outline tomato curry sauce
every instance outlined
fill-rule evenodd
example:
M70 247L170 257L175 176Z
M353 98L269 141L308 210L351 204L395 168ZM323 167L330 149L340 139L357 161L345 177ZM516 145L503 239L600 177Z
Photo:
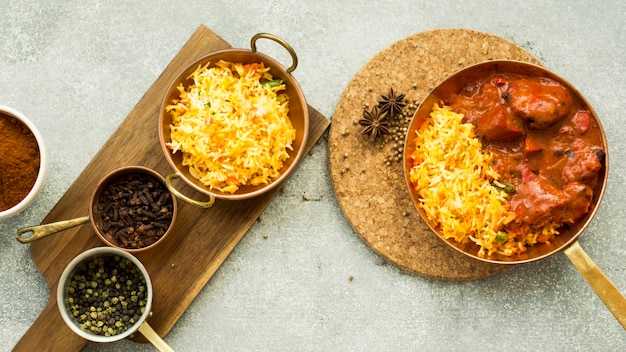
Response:
M538 230L550 224L571 224L585 215L591 209L593 190L598 182L598 175L603 166L605 154L601 129L589 110L584 107L567 87L552 79L512 74L494 73L467 86L447 102L452 111L464 114L464 121L474 124L476 134L483 142L483 149L493 154L494 169L501 175L498 184L510 194L508 201L517 218L503 230L521 237L528 228ZM546 242L550 236L545 233L537 237L537 242Z

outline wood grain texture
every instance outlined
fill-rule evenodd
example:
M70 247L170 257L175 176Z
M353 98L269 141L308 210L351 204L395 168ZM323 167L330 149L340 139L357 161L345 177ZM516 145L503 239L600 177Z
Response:
M370 59L355 75L344 91L333 115L329 136L329 166L333 188L341 208L352 227L368 246L387 260L412 273L440 279L453 280L466 280L483 278L503 272L511 267L478 261L456 251L439 239L420 218L411 200L405 180L401 162L385 163L388 156L393 155L392 144L373 143L360 134L361 126L356 123L361 117L365 106L372 107L392 87L397 94L404 93L410 102L420 102L436 84L451 74L467 66L487 60L500 59L514 59L539 64L538 60L522 48L504 39L487 33L471 30L450 28L433 30L417 33L392 44Z
M269 203L280 187L258 198L237 201L218 200L211 209L198 209L180 200L177 221L171 234L160 244L152 250L137 255L149 272L154 289L153 314L147 321L161 337L167 334ZM160 104L168 85L184 67L199 58L214 51L231 48L229 44L205 26L200 26L182 48L130 113L45 218L43 224L87 215L90 198L100 179L113 169L128 165L141 165L151 168L164 175L173 173L162 154L157 133L157 127ZM31 243L30 247L32 258L46 280L50 289L50 300L40 315L14 348L15 351L80 351L88 342L73 333L65 324L60 316L56 302L58 279L66 265L77 255L87 249L103 245L89 223ZM330 121L309 105L310 126L308 142L304 149L307 153L327 129ZM188 194L198 195L183 184L176 185ZM140 334L135 334L134 341L147 342Z

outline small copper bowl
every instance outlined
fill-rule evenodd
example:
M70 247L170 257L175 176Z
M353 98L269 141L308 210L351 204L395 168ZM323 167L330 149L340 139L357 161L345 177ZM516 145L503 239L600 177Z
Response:
M154 247L160 243L172 232L177 216L177 201L175 196L170 193L171 205L171 221L163 223L168 225L164 233L154 242L138 248L127 247L111 239L106 233L104 219L98 205L103 194L109 185L114 182L120 177L127 175L144 175L152 177L162 184L164 192L169 192L165 184L165 179L157 172L149 168L141 166L126 166L114 170L105 176L96 186L90 198L89 215L83 217L35 226L23 228L17 231L16 237L19 242L28 243L70 228L89 222L98 237L108 246L118 248L131 253L144 251Z
M171 219L162 223L167 225L165 232L161 235L157 241L138 248L128 248L106 236L105 225L107 221L104 218L102 212L98 206L98 204L103 196L103 193L110 184L121 177L131 175L142 175L149 176L161 183L164 192L170 192L165 185L165 179L158 173L150 168L139 166L131 166L129 167L124 167L114 170L102 179L97 186L92 196L89 209L89 217L97 235L103 242L109 246L119 248L132 253L144 251L156 246L164 240L172 231L177 215L177 201L175 196L170 193L171 205Z
M229 200L239 200L259 196L280 185L294 170L303 156L309 132L309 116L307 103L298 83L291 73L297 67L297 56L291 46L282 39L273 35L265 33L259 33L251 38L251 50L241 49L230 49L214 52L195 61L182 70L172 82L167 90L161 104L158 126L160 143L165 158L176 173L166 177L169 189L180 198L194 205L201 207L211 207L215 198ZM275 79L281 79L286 85L286 93L289 98L289 117L296 131L296 137L292 144L293 150L289 151L289 158L285 161L278 177L265 184L256 186L248 185L241 186L235 193L227 193L212 189L204 185L196 178L191 175L187 167L182 165L182 152L174 154L167 148L166 143L170 142L170 132L171 116L166 110L166 106L170 105L178 92L177 87L181 82L186 86L194 82L187 77L199 66L210 63L209 67L220 60L245 64L262 62L266 67L270 67L270 72ZM286 69L274 59L256 51L256 41L261 38L273 40L284 47L292 57L293 62L291 66ZM210 197L209 201L197 201L185 195L174 187L170 180L179 177L189 186L202 194Z

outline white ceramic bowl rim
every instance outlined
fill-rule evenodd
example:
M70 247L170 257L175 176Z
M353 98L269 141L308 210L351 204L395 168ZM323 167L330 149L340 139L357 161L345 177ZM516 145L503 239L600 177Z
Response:
M57 302L61 316L70 329L80 336L88 340L96 342L111 342L123 339L136 332L145 321L151 311L153 291L151 281L147 271L141 262L133 255L118 248L106 247L96 247L83 252L74 258L66 267L62 273L58 283L57 292ZM145 310L138 321L129 329L120 334L109 336L96 335L79 327L74 318L69 312L65 295L67 284L69 277L75 273L79 265L89 260L96 258L111 255L118 255L128 259L136 265L140 270L145 278L147 290L147 296Z
M13 207L3 211L0 211L0 219L4 219L18 214L34 201L44 184L47 172L47 151L45 147L44 140L42 135L31 120L18 111L8 106L0 105L0 111L1 111L19 120L27 126L33 134L36 139L39 148L40 160L39 172L35 184L25 198Z

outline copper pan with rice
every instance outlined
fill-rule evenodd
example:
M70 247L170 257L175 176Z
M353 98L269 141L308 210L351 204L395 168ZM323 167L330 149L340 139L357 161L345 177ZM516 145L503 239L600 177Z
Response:
M419 216L439 238L456 250L474 259L495 264L520 264L540 260L558 252L565 254L594 289L622 326L626 329L626 300L623 295L582 249L577 239L588 226L596 214L606 188L608 173L608 146L600 120L590 103L577 89L563 78L541 66L510 60L492 60L467 67L449 76L429 92L416 111L409 125L403 151L403 168L407 187Z
M277 36L266 33L260 33L253 36L250 43L251 49L228 49L215 52L198 59L180 72L172 82L165 94L161 105L158 126L160 144L166 159L175 172L166 177L167 186L176 196L197 207L211 207L216 199L237 200L259 196L279 186L294 170L303 156L304 148L308 138L309 118L307 103L298 83L292 74L298 62L296 53L289 44ZM281 45L291 55L292 65L286 68L273 58L257 51L256 44L259 39L267 39ZM187 187L200 193L205 199L198 199L173 180L181 179Z

